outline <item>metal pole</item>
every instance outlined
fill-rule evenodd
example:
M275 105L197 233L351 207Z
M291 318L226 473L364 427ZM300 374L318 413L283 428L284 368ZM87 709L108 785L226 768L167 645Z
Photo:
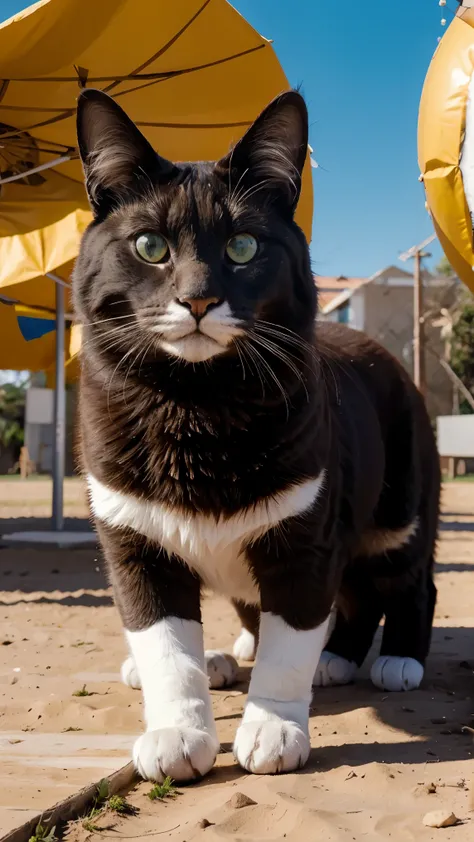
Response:
M56 356L54 410L54 440L53 463L53 489L52 512L52 527L54 531L63 531L64 527L63 492L65 466L66 401L65 382L65 288L61 285L56 283Z
M413 340L414 362L414 380L415 384L423 395L425 394L425 362L423 304L423 284L421 274L421 261L422 253L418 248L414 255L414 333Z

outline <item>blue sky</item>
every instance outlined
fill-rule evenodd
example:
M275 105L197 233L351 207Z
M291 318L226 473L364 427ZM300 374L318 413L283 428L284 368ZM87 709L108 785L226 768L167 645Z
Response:
M439 23L443 13L436 0L301 0L234 0L234 5L265 36L271 39L291 85L301 85L309 106L311 124L310 141L321 168L314 172L315 204L312 250L313 266L318 274L368 275L397 260L398 253L424 239L432 230L418 178L416 139L417 111L424 77L442 29ZM0 0L0 21L29 5L19 0ZM437 259L441 254L436 243L432 250ZM449 22L453 14L445 8L444 12ZM447 4L455 8L455 0Z

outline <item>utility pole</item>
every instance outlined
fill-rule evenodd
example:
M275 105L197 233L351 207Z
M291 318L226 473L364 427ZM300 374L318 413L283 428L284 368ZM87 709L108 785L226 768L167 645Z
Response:
M415 384L424 397L426 394L425 347L425 341L423 295L423 283L421 271L422 264L421 263L422 259L431 256L423 249L428 245L437 237L433 235L420 244L411 248L406 252L400 255L398 258L404 262L411 258L414 259L414 287L413 310L414 321L413 334L413 371Z
M421 252L416 250L414 256L414 300L413 304L414 318L413 351L414 375L414 379L415 385L425 397L426 386L425 367L425 335L423 315L423 285L421 275Z

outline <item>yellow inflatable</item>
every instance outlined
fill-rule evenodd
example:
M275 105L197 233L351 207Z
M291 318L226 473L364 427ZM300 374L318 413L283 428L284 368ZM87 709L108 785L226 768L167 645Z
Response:
M449 261L461 279L474 291L474 249L473 230L474 208L474 0L464 0L435 52L425 82L420 105L418 136L419 163L425 188L427 203L440 242Z

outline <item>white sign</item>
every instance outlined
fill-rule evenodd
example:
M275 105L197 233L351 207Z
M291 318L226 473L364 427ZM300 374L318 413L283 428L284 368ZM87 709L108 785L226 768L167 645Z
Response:
M54 390L45 388L30 387L26 392L26 396L25 419L27 424L53 424Z
M474 458L474 414L468 415L442 416L437 418L437 442L439 454L446 457Z

